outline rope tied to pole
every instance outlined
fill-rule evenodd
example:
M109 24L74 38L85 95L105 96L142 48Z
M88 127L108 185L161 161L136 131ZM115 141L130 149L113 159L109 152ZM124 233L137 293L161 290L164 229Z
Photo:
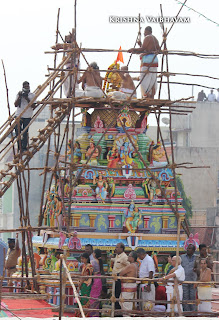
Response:
M112 296L110 299L111 302L114 303L116 302L116 300L115 296Z
M118 280L118 276L117 275L113 275L113 280L117 281Z

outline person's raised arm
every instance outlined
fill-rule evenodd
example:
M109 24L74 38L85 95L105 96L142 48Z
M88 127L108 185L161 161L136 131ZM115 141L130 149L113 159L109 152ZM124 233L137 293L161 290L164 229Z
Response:
M146 36L141 47L139 48L132 48L127 51L131 53L135 53L139 54L144 52L145 53L149 52L147 51L148 45L150 42L149 38L147 37Z
M17 107L20 107L22 95L22 91L19 91L16 99L14 104L16 108Z

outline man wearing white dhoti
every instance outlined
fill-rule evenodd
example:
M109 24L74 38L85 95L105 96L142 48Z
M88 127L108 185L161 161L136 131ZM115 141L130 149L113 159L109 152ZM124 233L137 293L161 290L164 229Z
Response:
M136 280L127 279L122 279L121 282L121 289L120 300L121 298L120 305L122 310L125 311L129 311L133 310L133 302L131 301L121 301L124 299L135 299L137 291L137 285ZM129 265L122 269L119 275L121 276L131 278L129 277L137 278L138 273L137 258L137 254L134 250L128 255L128 260L130 263ZM131 314L127 314L128 317Z
M112 97L116 99L126 99L130 97L135 98L137 98L135 88L135 86L132 78L128 72L128 66L122 66L121 69L120 76L122 79L121 87L119 91L115 91L113 92Z
M141 66L140 68L141 72L140 76L142 97L146 97L153 98L156 92L157 86L157 72L158 62L157 53L160 49L159 43L155 36L152 35L152 29L149 25L145 29L144 36L145 36L143 44L142 45L139 41L140 48L133 48L129 50L128 51L128 52L135 53L141 53L140 57L141 61Z
M141 282L140 289L140 299L144 300L142 301L140 305L141 305L141 309L144 311L148 311L152 310L154 306L155 296L155 287L153 283L151 283L151 281L146 280ZM142 259L141 264L139 270L139 278L148 278L152 279L155 272L154 260L147 254L143 248L138 248L137 251L138 256L141 261Z
M102 89L101 91L102 85L102 79L99 70L99 68L96 62L92 62L90 65L79 80L78 79L78 83L82 82L82 88L84 91L86 97L100 98L104 96Z
M206 282L206 284L199 284L198 287L198 298L201 300L208 300L212 298L212 289L211 284L207 284L211 281L211 269L207 267L207 263L206 259L202 258L200 261L200 282ZM211 301L200 301L200 303L198 306L198 310L202 312L212 312L211 303Z

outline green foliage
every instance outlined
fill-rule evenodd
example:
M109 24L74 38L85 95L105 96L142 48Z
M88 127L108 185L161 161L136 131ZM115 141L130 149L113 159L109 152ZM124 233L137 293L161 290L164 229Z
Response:
M176 178L177 187L181 194L182 200L183 198L182 205L186 211L186 217L189 222L189 218L191 218L193 214L192 211L192 204L191 197L187 197L186 193L185 192L183 183L180 177L178 175Z

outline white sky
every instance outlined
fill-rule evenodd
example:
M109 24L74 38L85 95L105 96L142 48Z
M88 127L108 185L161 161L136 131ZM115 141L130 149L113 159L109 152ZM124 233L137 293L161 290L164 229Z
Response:
M16 93L21 90L22 82L26 80L30 82L32 91L46 80L47 65L53 67L53 55L45 54L55 42L57 13L60 7L60 21L59 28L63 38L74 26L74 0L41 0L35 1L19 0L1 1L0 10L0 28L1 32L0 57L4 61L7 77L11 110L15 111L13 105ZM77 36L78 44L82 43L82 47L93 48L107 48L118 49L121 44L123 50L134 46L138 30L138 23L109 23L109 16L138 16L139 12L143 16L158 16L160 12L160 3L162 3L164 16L175 16L181 6L174 0L154 0L150 2L143 0L112 0L108 1L98 0L77 0ZM197 14L185 8L181 11L181 16L190 17L191 23L176 23L168 37L167 43L168 49L181 50L186 50L200 53L219 54L218 36L219 32L219 27L201 17ZM211 60L195 58L169 56L169 72L184 72L209 75L218 77L219 60ZM219 5L219 0L202 1L198 0L188 0L187 5L202 13L211 19L219 23L218 13ZM89 62L96 61L101 69L106 69L116 59L117 53L94 53L85 55ZM7 118L7 109L3 71L1 66L0 71L0 124ZM219 85L218 81L191 77L178 77L169 78L174 81L197 83L217 88ZM171 99L192 96L192 87L175 85L171 88ZM162 32L159 23L151 23L153 34L162 42ZM137 55L133 55L130 65L130 70L139 70L139 59ZM162 98L167 98L167 90L164 85L162 93ZM194 93L196 98L201 88L195 86ZM125 64L128 60L130 54L124 54ZM148 24L147 22L142 25L142 40L144 29ZM87 67L82 59L82 67ZM165 24L168 29L171 24ZM208 88L204 92L209 93Z

